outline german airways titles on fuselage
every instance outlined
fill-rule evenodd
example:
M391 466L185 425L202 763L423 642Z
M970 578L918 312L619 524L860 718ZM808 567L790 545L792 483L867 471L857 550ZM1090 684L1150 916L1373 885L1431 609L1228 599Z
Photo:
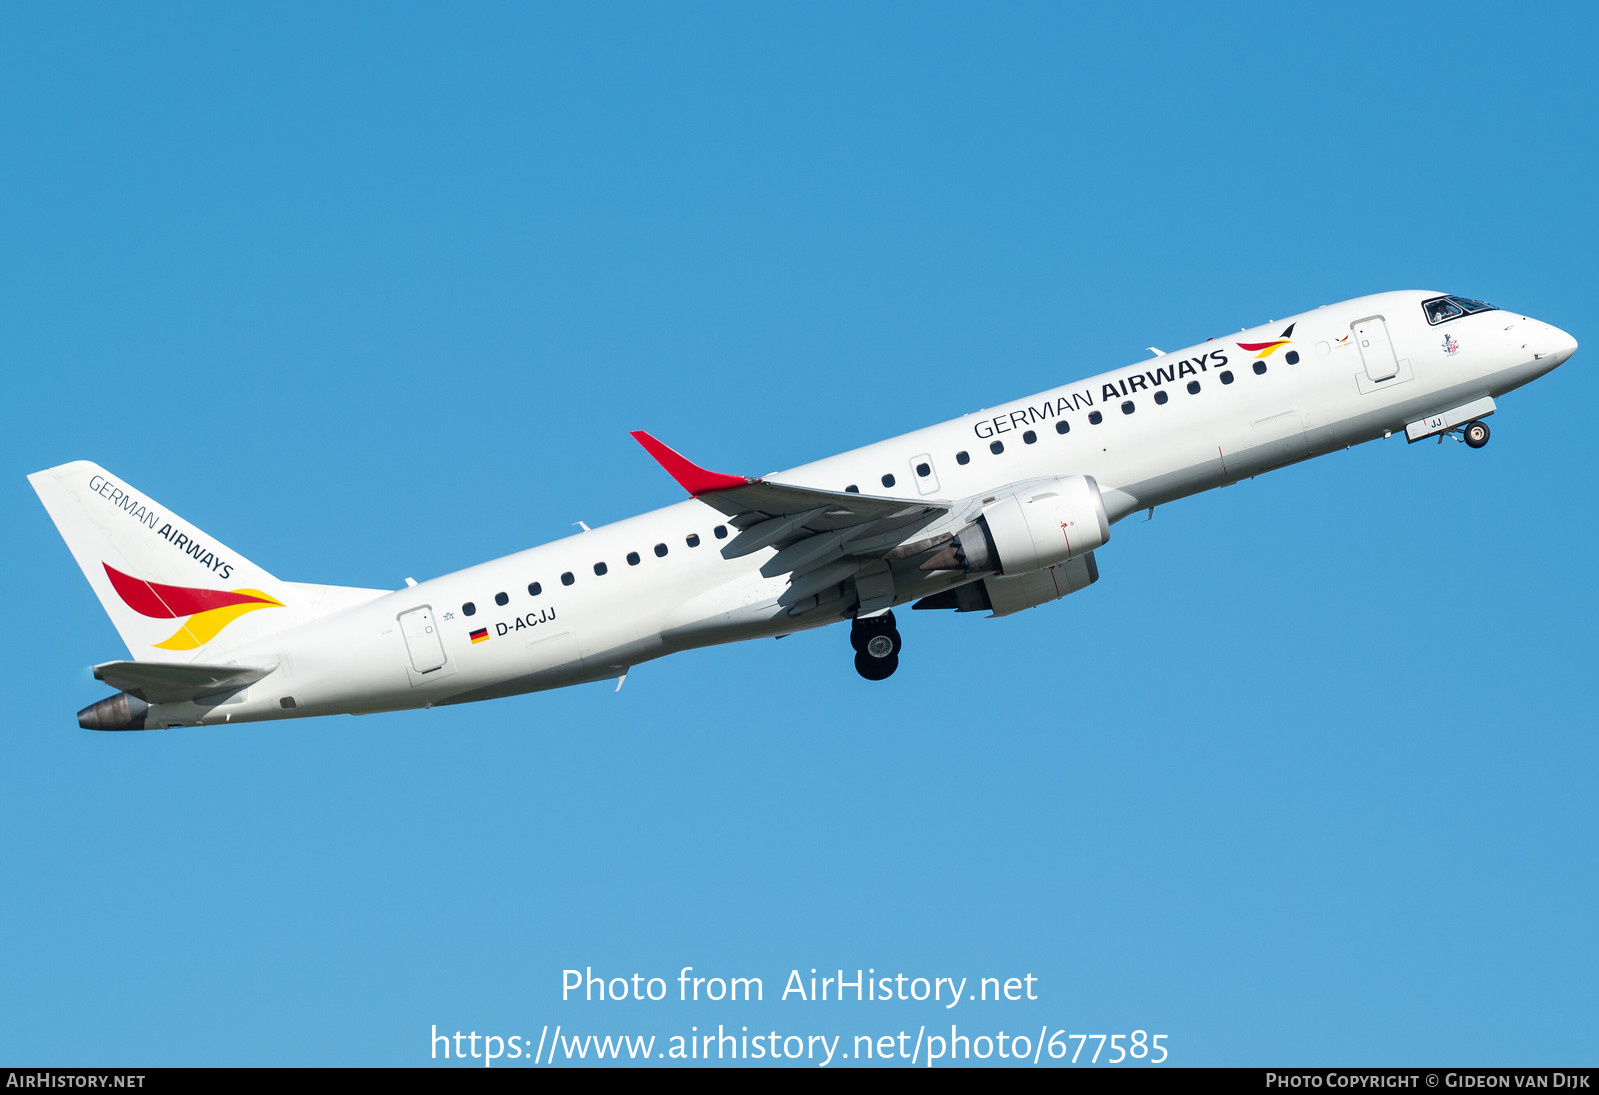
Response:
M1211 368L1225 366L1229 362L1224 348L1217 348L1167 365L1128 374L1102 384L1100 394L1102 402L1106 403L1206 372ZM977 437L986 440L1033 424L1047 422L1063 416L1069 411L1093 408L1096 403L1091 387L977 421L972 428Z

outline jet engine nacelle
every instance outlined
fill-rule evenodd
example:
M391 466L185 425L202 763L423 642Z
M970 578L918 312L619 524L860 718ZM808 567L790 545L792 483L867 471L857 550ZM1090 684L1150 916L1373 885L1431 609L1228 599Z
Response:
M1033 484L985 505L977 521L963 529L946 549L922 565L923 570L962 569L1020 575L1085 555L1108 542L1109 521L1097 482L1091 476L1068 476Z
M1094 555L1090 552L1064 562L1019 575L990 577L977 584L985 591L993 616L1005 616L1061 598L1085 588L1098 580L1099 574Z
M1005 616L1058 599L1085 588L1098 580L1099 574L1093 553L1089 552L1068 561L1015 576L993 576L922 598L913 605L914 610L952 609L958 612L989 611L994 616Z

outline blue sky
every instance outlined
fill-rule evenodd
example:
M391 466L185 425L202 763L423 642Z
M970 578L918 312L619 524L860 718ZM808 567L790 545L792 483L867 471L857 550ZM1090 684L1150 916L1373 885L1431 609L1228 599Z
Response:
M1179 1064L1596 1064L1596 873L1592 409L1594 16L1589 6L1282 6L621 5L8 7L0 16L0 363L9 385L3 561L13 601L11 716L0 738L0 1061L25 1065L426 1064L430 1027L537 1038L541 1028L667 1036L724 1025L805 1035L936 1031L1160 1032ZM73 712L106 693L88 667L126 654L23 477L69 459L94 459L276 574L291 580L394 587L678 500L678 490L626 434L646 427L712 468L762 474L1330 301L1392 288L1432 288L1484 298L1560 325L1588 344L1567 367L1502 401L1489 447L1378 442L1186 501L1115 527L1092 590L1008 620L916 612L897 676L876 686L854 676L844 628L681 655L637 668L619 695L600 685L453 709L136 735L80 732ZM790 969L1037 978L1038 1001L968 1006L777 1001ZM674 979L682 966L765 981L762 1004L562 1003L562 969Z

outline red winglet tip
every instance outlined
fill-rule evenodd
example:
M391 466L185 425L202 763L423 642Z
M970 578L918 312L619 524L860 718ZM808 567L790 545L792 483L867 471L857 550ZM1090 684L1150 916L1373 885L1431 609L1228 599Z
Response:
M631 435L674 479L677 483L694 496L712 491L748 485L749 480L742 476L727 475L710 471L695 464L644 431L632 431Z

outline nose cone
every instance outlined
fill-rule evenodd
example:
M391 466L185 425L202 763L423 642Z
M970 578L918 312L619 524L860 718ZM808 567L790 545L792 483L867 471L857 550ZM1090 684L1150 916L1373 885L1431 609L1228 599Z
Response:
M1550 368L1561 365L1574 354L1578 346L1577 340L1568 333L1551 325L1544 324L1544 329L1536 338L1533 348L1539 360L1548 363Z

